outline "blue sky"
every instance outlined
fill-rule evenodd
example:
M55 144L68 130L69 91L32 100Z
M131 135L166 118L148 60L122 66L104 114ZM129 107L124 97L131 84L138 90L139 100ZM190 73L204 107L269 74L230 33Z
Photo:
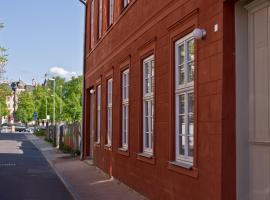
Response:
M20 76L25 82L31 83L32 78L42 82L45 73L51 71L51 74L61 74L65 76L82 73L83 59L84 13L84 6L77 0L0 0L0 22L3 22L5 27L0 32L0 45L8 48L9 60L7 67L7 73L6 75L9 80L18 80Z

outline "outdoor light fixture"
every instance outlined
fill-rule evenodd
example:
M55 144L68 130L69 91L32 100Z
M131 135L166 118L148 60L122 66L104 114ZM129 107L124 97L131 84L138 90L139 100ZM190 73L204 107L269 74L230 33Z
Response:
M199 28L195 28L192 33L192 34L194 38L199 40L204 38L206 35L206 30L204 29Z
M90 91L90 94L94 94L95 92L94 88L93 90L92 88Z
M86 5L86 0L79 0L82 4Z

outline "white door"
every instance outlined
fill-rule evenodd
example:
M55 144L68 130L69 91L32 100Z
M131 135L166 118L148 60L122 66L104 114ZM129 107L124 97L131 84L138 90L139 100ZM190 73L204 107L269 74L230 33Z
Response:
M90 134L89 132L90 136L89 139L90 139L89 143L90 147L89 152L89 158L92 159L93 159L93 151L94 143L95 127L95 115L96 117L95 112L95 94L91 94L90 92Z
M248 39L249 87L249 144L250 168L249 172L250 194L250 200L270 200L270 122L270 48L270 0L255 0L245 7L248 11Z

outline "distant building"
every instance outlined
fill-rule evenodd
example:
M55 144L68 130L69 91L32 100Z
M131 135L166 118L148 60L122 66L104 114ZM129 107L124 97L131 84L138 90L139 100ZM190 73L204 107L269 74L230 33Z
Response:
M12 90L12 95L7 97L6 99L6 103L9 111L9 114L8 117L4 120L12 123L14 122L14 111L16 111L17 107L18 98L20 93L24 91L27 91L32 92L34 89L38 84L33 78L32 83L32 85L26 83L20 79L17 81L8 83L11 88L11 84L14 83L16 84L16 90L14 93Z

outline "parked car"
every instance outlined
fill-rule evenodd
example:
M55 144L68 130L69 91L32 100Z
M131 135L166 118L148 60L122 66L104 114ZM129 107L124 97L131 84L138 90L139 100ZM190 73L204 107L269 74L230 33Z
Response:
M27 128L22 126L18 126L16 127L15 128L16 133L17 132L28 132L26 131L27 129Z

